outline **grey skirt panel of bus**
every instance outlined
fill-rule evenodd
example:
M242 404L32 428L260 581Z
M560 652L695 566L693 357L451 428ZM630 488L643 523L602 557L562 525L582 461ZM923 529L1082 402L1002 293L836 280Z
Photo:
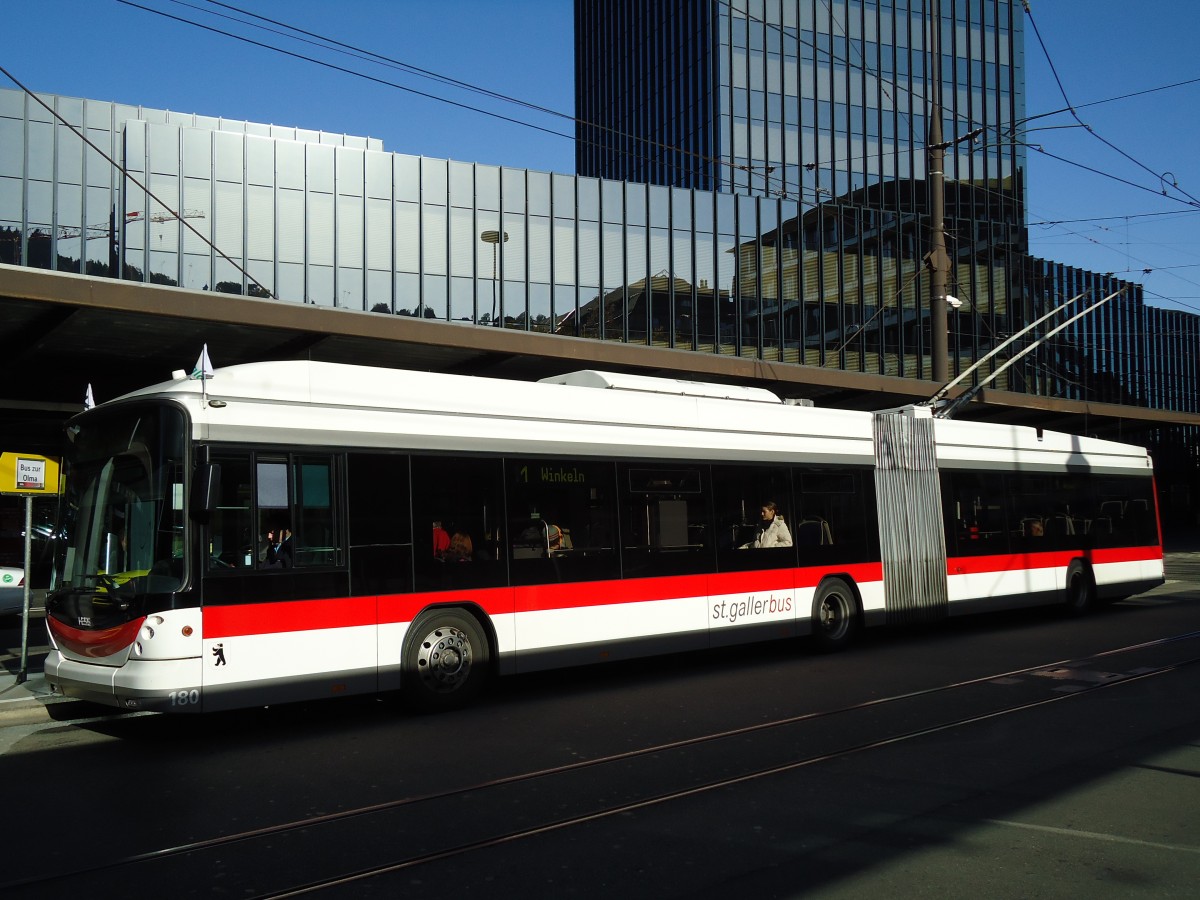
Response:
M948 616L947 564L939 474L937 469L933 419L908 410L875 413L873 426L875 442L877 502L885 591L886 621L890 624L904 624L937 620Z

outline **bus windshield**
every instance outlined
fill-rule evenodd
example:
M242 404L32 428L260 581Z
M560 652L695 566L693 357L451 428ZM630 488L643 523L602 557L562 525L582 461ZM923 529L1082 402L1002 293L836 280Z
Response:
M171 593L183 586L186 513L184 509L185 417L181 409L161 404L97 411L70 424L63 509L63 537L57 554L57 588L104 592L120 598Z

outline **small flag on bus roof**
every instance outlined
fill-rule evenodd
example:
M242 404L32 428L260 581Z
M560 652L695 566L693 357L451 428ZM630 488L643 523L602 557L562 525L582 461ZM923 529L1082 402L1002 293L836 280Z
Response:
M91 384L87 385L84 401L84 409L87 410L91 409L96 405Z
M206 342L190 376L191 379L205 380L214 376L214 370L207 349Z

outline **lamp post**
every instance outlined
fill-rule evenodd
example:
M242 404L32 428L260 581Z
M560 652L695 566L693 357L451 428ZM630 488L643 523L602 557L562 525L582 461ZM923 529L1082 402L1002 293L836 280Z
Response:
M484 230L480 236L482 241L493 246L493 299L491 324L495 325L497 320L497 256L498 244L509 240L508 232L501 232L497 230Z

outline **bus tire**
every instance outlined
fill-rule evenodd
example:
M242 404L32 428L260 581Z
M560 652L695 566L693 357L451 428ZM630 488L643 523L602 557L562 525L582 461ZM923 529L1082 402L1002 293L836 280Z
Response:
M1096 590L1095 582L1089 566L1083 560L1075 559L1068 566L1065 582L1065 608L1069 615L1083 615L1095 606Z
M851 642L858 627L858 605L856 595L848 583L841 578L831 577L822 581L814 597L813 608L812 632L815 645L823 652L831 652L843 649Z
M430 712L456 708L466 705L476 697L487 680L490 668L490 647L483 630L475 617L458 608L432 609L417 617L410 627L403 662L401 686L408 703L416 710Z

